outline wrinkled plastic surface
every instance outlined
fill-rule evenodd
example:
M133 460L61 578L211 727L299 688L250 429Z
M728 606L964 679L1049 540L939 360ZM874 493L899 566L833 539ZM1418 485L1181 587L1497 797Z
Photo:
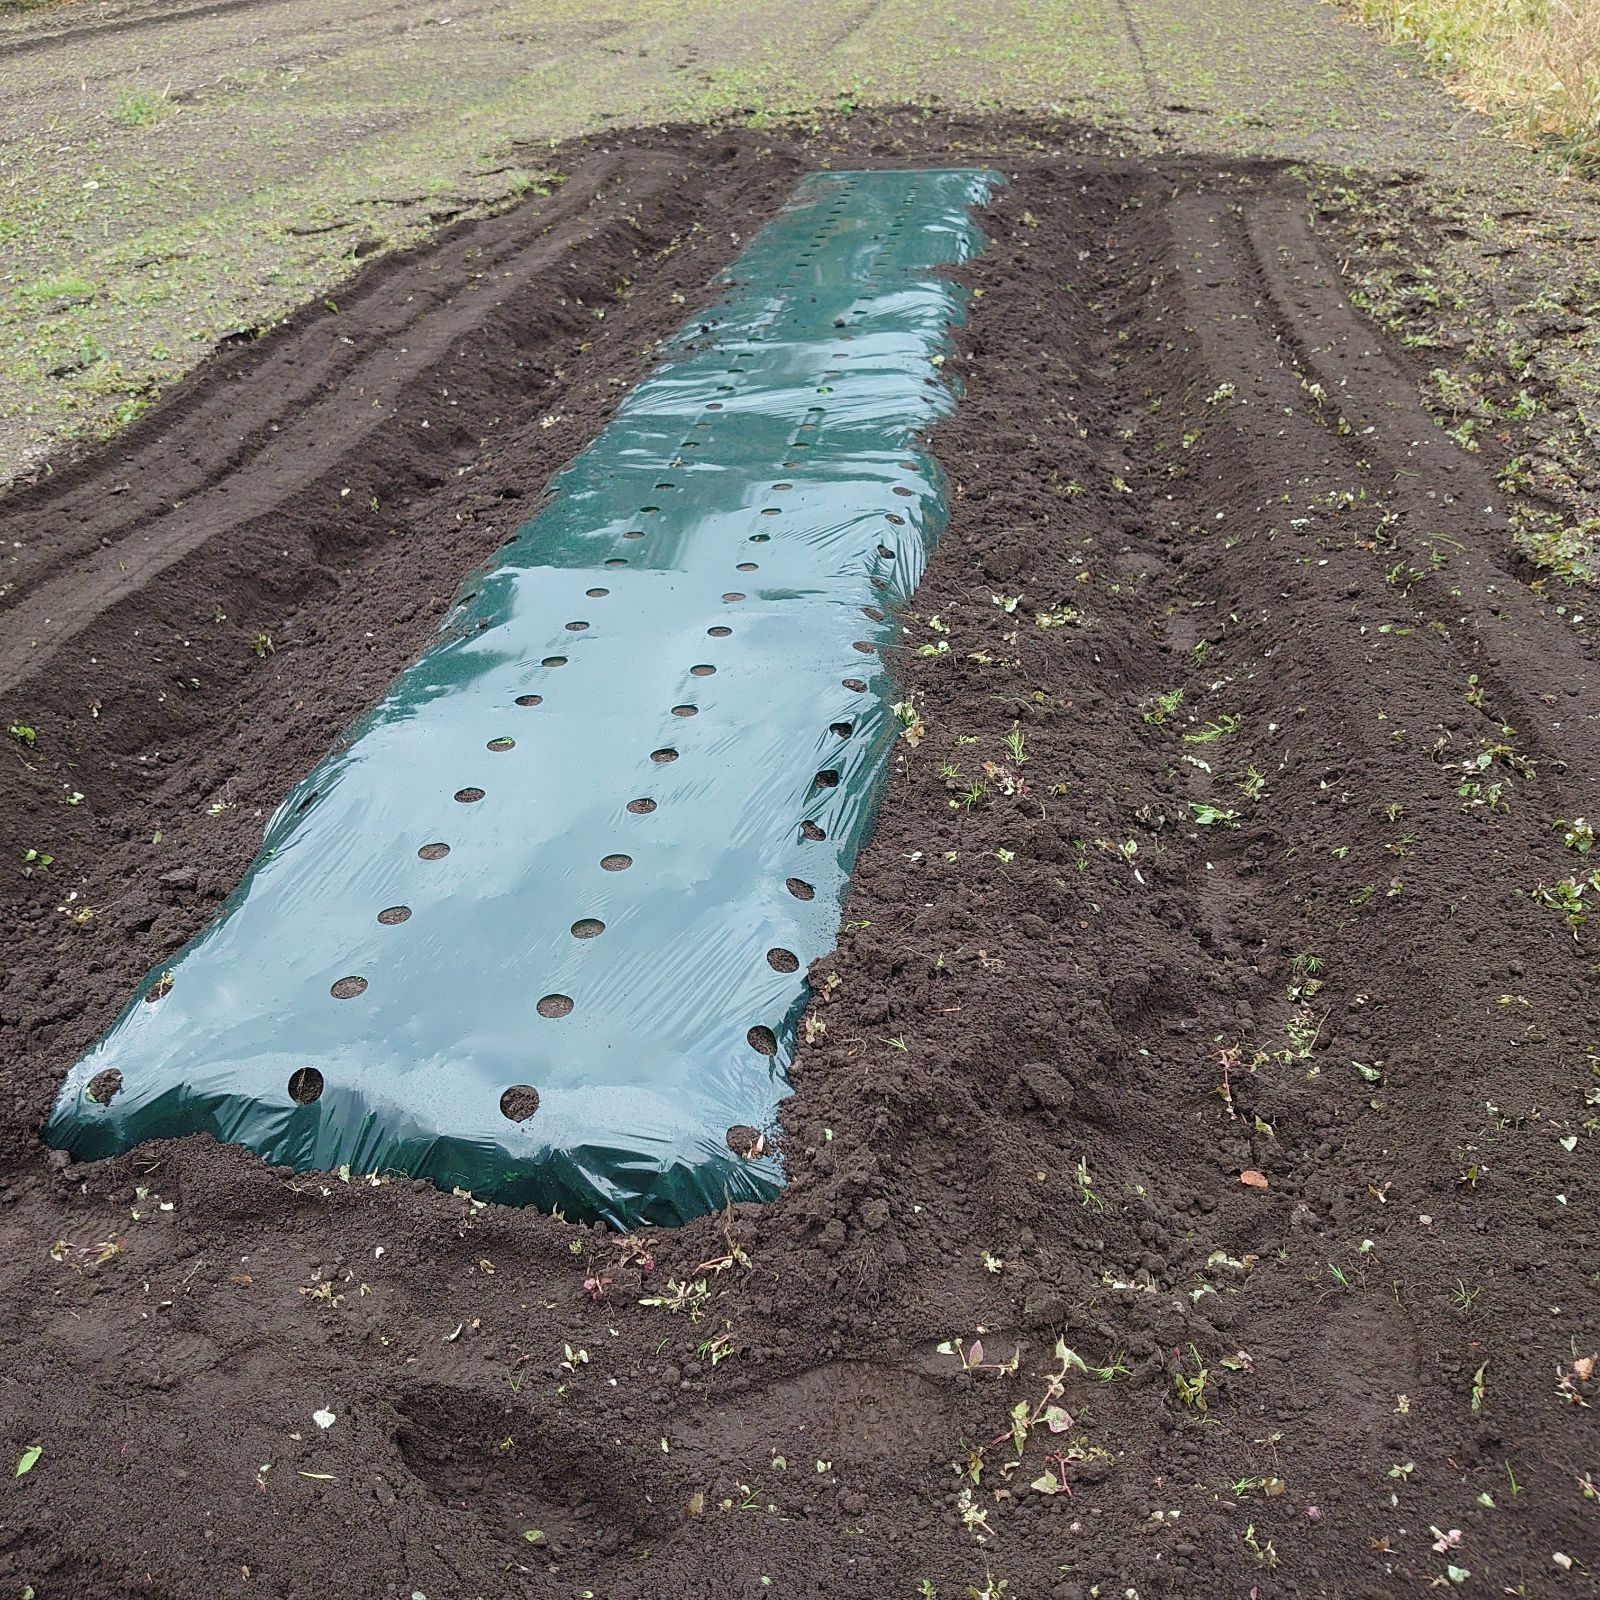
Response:
M725 300L681 332L594 443L553 479L551 502L463 587L440 640L288 797L267 828L262 851L214 924L156 972L64 1084L46 1136L86 1160L153 1138L204 1130L295 1168L399 1173L622 1226L678 1222L736 1200L770 1197L782 1180L772 1154L736 1155L728 1130L768 1128L783 1094L810 961L834 947L849 867L869 827L898 723L879 654L947 516L941 476L916 438L955 403L938 370L965 295L938 270L969 257L981 240L970 215L1000 178L961 169L813 175L727 272Z

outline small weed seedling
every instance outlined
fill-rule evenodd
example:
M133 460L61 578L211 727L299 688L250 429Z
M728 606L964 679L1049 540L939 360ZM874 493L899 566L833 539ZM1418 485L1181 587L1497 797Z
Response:
M1042 1423L1053 1436L1063 1434L1073 1427L1073 1417L1059 1402L1064 1392L1067 1374L1074 1370L1088 1374L1089 1369L1079 1356L1065 1345L1064 1338L1058 1337L1054 1352L1057 1365L1047 1377L1040 1398L1031 1405L1024 1399L1012 1406L1008 1430L992 1439L986 1449L1009 1440L1017 1461L1022 1460L1029 1435ZM1055 1473L1045 1473L1042 1480L1059 1486L1040 1490L1046 1493L1055 1493L1065 1489L1064 1462L1074 1457L1064 1453Z
M1082 613L1064 603L1059 603L1048 610L1036 613L1035 618L1036 625L1043 629L1049 629L1067 626L1081 621Z
M999 793L1007 798L1027 794L1030 786L1006 765L985 761L982 765L982 769L989 781Z
M1203 1416L1208 1412L1209 1406L1205 1391L1209 1381L1209 1369L1204 1365L1196 1346L1192 1342L1189 1347L1196 1371L1192 1376L1181 1369L1174 1374L1174 1383L1179 1397L1183 1404L1192 1411Z
M1135 862L1138 850L1137 841L1132 838L1119 842L1103 838L1098 838L1094 841L1097 847L1120 857L1129 866L1136 881L1142 884L1145 882ZM1079 871L1084 870L1086 861L1079 865Z
M733 1353L732 1334L731 1324L725 1322L722 1332L703 1341L697 1346L697 1354L701 1360L708 1361L713 1368Z
M1596 869L1585 876L1575 875L1551 885L1540 885L1532 892L1538 902L1561 913L1564 921L1571 930L1576 941L1591 912L1583 897L1591 891L1600 892L1600 869Z
M1242 1044L1222 1048L1218 1053L1218 1061L1221 1072L1221 1081L1213 1091L1224 1103L1230 1116L1237 1118L1240 1114L1235 1105L1232 1090L1232 1077L1237 1072L1254 1072L1269 1058L1259 1052L1246 1060Z
M1183 742L1194 744L1207 744L1212 743L1235 732L1240 725L1242 719L1236 715L1226 713L1198 729L1181 735Z
M623 1235L616 1242L620 1266L635 1266L642 1274L649 1274L655 1270L656 1263L653 1253L633 1235Z
M1308 999L1315 995L1324 982L1320 976L1325 966L1323 959L1315 954L1307 952L1295 955L1290 963L1296 979L1289 988L1290 999L1298 1001L1303 998Z
M730 1213L724 1213L722 1230L726 1249L722 1255L702 1263L695 1269L699 1273L720 1273L737 1264L747 1271L753 1270L753 1262L750 1256L734 1238L732 1232L732 1219Z
M964 1346L960 1338L941 1342L936 1348L939 1354L953 1355L959 1360L963 1371L969 1373L984 1371L993 1372L1001 1376L1008 1376L1017 1372L1020 1362L1020 1346L1015 1348L1010 1358L1001 1362L986 1361L984 1347L981 1339L974 1339L970 1345Z
M697 1322L703 1317L709 1296L709 1285L705 1278L691 1281L669 1278L665 1290L660 1294L640 1298L639 1304L662 1308L672 1313L687 1313L690 1322Z
M1594 829L1582 817L1569 820L1558 820L1552 825L1563 832L1563 841L1566 847L1582 854L1590 854L1594 845ZM32 744L32 729L24 729L24 733L30 735L27 742ZM11 733L16 736L19 730L13 726Z
M911 696L906 701L898 701L891 704L890 710L903 726L901 736L912 749L919 745L926 733L925 726Z
M1086 1156L1080 1156L1076 1165L1073 1179L1080 1205L1097 1210L1104 1210L1104 1201L1095 1191Z
M158 119L165 107L166 96L139 90L122 90L118 95L113 115L115 120L124 127L133 128L150 126Z
M1140 704L1141 720L1148 725L1162 725L1179 709L1183 702L1184 692L1182 688L1177 688L1147 699Z
M1248 1525L1243 1536L1244 1542L1258 1564L1270 1568L1275 1568L1279 1562L1273 1543L1269 1538L1264 1544L1258 1539L1253 1523Z
M113 1232L106 1240L75 1244L65 1239L59 1239L49 1249L52 1260L68 1266L76 1271L103 1266L124 1250L125 1246Z

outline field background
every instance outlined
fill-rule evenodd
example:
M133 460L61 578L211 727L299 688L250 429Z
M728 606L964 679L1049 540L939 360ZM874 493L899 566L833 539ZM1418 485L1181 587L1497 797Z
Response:
M1114 124L1148 151L1180 145L1432 175L1442 182L1527 181L1531 164L1507 149L1498 127L1442 94L1415 51L1390 49L1344 10L1309 0L1003 0L979 7L894 0L822 0L801 7L772 0L631 0L606 9L576 0L109 0L109 4L0 5L0 482L36 467L55 445L121 428L221 341L248 338L306 300L331 295L360 262L561 182L549 159L551 142L610 126L723 117L759 128L786 117L888 104L1023 110ZM1462 51L1421 14L1443 6L1359 0L1359 9L1449 65Z

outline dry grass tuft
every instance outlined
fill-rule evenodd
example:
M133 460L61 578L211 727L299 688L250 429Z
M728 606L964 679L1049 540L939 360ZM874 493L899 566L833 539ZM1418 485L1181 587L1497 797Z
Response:
M1600 0L1342 0L1365 21L1395 39L1416 45L1433 64L1449 74L1454 87L1469 104L1501 120L1516 137L1544 146L1583 165L1600 168Z

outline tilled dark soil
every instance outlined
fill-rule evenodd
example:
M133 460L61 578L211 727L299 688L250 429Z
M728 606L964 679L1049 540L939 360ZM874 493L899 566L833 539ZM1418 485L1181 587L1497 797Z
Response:
M22 546L0 641L0 719L34 729L0 764L0 885L11 935L0 1006L4 1443L32 1468L5 1489L0 1582L51 1596L916 1596L1335 1595L1592 1593L1596 1022L1593 935L1534 894L1589 870L1577 827L1600 778L1594 665L1572 620L1525 588L1487 451L1464 454L1423 410L1412 360L1348 305L1298 174L1270 165L1130 158L1074 132L907 119L854 144L848 159L994 160L1011 176L974 269L962 406L935 442L956 488L955 518L907 618L900 681L917 710L813 1009L780 1129L791 1185L776 1203L633 1241L402 1182L290 1174L194 1138L93 1167L63 1167L36 1139L60 1073L109 1021L140 974L202 926L249 859L269 809L424 642L462 574L522 519L750 232L827 153L796 136L661 132L594 144L561 194L374 269L343 301L219 359L122 442L0 503L0 535Z

